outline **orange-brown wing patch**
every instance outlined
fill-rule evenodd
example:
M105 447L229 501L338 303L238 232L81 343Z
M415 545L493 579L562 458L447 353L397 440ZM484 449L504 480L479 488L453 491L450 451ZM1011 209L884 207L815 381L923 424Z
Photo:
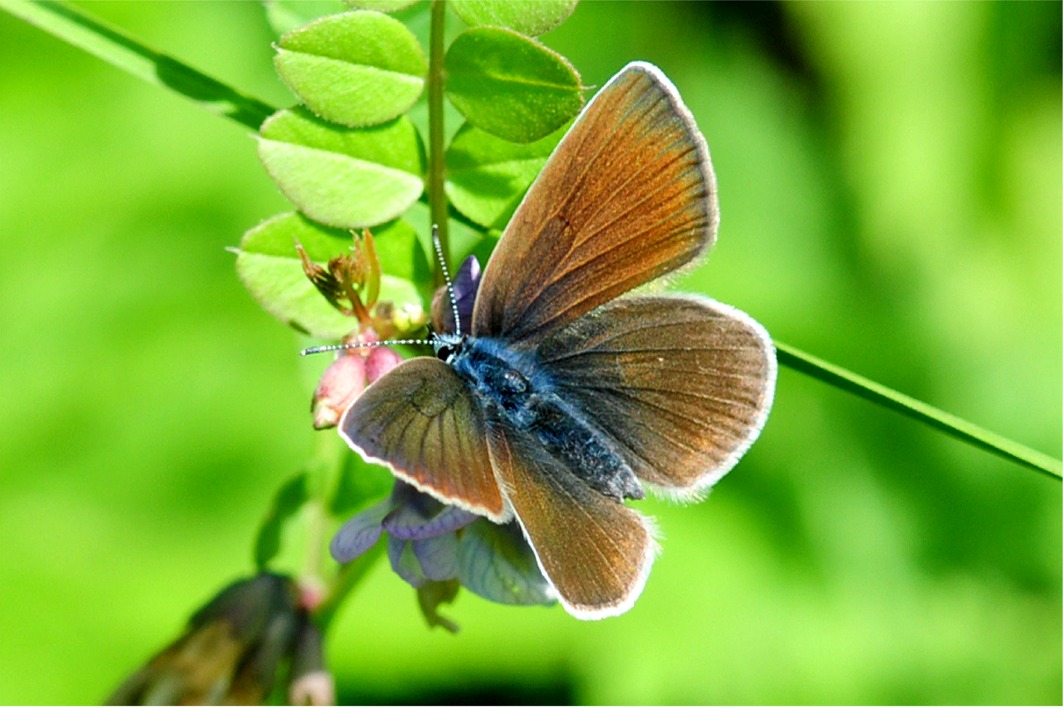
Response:
M653 66L636 62L618 74L594 97L557 148L508 225L484 273L473 317L473 334L504 337L516 343L562 325L629 290L680 267L706 250L714 242L717 220L715 181L706 144L671 83Z
M537 349L543 366L558 384L560 396L593 413L595 420L632 467L638 477L667 494L683 498L695 497L729 470L758 436L773 400L776 371L775 351L765 330L748 316L723 304L695 296L623 297L551 334Z
M566 610L578 618L597 619L622 613L631 607L644 586L656 549L648 520L619 502L592 489L552 457L530 437L516 431L493 427L489 436L489 446L496 471L519 522L534 551L542 571L555 588Z

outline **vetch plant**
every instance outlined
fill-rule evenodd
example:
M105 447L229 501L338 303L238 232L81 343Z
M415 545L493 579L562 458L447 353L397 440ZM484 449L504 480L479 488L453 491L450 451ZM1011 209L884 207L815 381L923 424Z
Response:
M295 208L246 232L237 251L236 271L256 300L278 320L320 341L365 344L424 337L428 318L439 332L456 329L429 240L432 225L438 225L441 248L451 263L475 254L485 261L526 191L580 109L587 91L573 65L533 37L565 20L575 3L454 2L448 3L353 3L349 11L296 23L277 41L275 68L303 104L278 112L188 69L180 69L206 105L257 130L257 151L266 170ZM493 601L516 604L547 604L557 597L515 522L498 525L370 470L347 449L333 444L335 426L361 393L415 350L405 345L353 348L338 355L314 392L311 425L321 430L321 454L279 490L256 539L255 560L262 577L273 577L285 526L297 519L317 525L314 537L332 537L332 554L348 564L339 569L326 559L295 580L282 576L289 596L293 586L321 587L314 601L278 600L267 615L328 632L332 618L371 565L385 553L394 572L416 589L417 601L430 625L457 628L437 611L463 587ZM1058 480L1059 462L777 341L779 362L897 411ZM143 70L161 59L103 31L90 18L61 5L13 4L10 9L152 81L155 72ZM205 609L194 616L187 635L165 650L115 695L119 701L179 698L175 692L150 693L152 680L185 645L215 631L234 657L249 655L251 640L242 624ZM261 701L275 682L264 674L249 693L231 689L245 675L231 661L219 669L217 681L195 693L195 700ZM297 659L296 631L254 633L273 650L265 672ZM443 14L451 10L468 25L448 46L443 39ZM465 120L446 142L444 97ZM459 311L467 301L461 283L478 279L468 264L454 279ZM409 27L428 26L429 41L425 47ZM329 699L327 692L304 695L310 701Z

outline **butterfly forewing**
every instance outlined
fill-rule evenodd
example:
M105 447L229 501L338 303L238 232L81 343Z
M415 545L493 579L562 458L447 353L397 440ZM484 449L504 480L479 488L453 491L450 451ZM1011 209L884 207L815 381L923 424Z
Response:
M640 478L665 493L684 498L695 497L727 472L758 435L771 405L776 371L774 348L763 328L743 313L709 299L690 296L623 297L557 331L539 343L539 360L565 399L594 412L595 421Z
M612 79L588 105L557 148L514 215L487 265L474 311L473 334L499 336L516 343L566 323L633 288L669 272L692 260L713 243L717 221L715 182L706 145L672 84L653 66L635 62Z
M444 502L453 504L497 521L506 520L507 513L490 462L482 411L475 403L467 386L446 364L435 358L421 357L405 361L366 389L340 420L340 432L347 442L368 460L388 464L397 476Z
M575 476L528 435L508 427L492 427L489 442L492 460L517 518L534 551L543 573L550 581L568 611L579 618L594 619L623 613L632 605L644 586L656 549L648 520L615 500L592 489Z

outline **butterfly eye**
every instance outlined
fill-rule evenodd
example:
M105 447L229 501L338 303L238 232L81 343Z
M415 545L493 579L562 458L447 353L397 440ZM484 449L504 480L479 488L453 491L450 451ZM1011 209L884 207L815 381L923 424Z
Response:
M431 344L437 358L446 363L451 363L453 359L461 350L464 342L464 338L458 335L445 333L433 333L430 338Z
M449 362L457 350L457 346L447 344L439 346L436 350L436 354L437 358L445 362Z

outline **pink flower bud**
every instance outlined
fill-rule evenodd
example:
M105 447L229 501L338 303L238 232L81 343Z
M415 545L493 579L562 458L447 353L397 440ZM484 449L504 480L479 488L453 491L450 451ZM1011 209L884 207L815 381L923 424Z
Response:
M396 352L390 348L385 346L370 348L366 363L366 380L371 383L378 379L402 362L402 357Z
M318 430L336 426L343 413L363 391L366 385L366 359L361 351L353 350L338 357L325 371L314 394L311 408L314 428Z
M319 607L327 596L328 590L324 581L318 577L303 577L297 583L297 587L299 595L298 604L299 608L308 612L313 612Z

